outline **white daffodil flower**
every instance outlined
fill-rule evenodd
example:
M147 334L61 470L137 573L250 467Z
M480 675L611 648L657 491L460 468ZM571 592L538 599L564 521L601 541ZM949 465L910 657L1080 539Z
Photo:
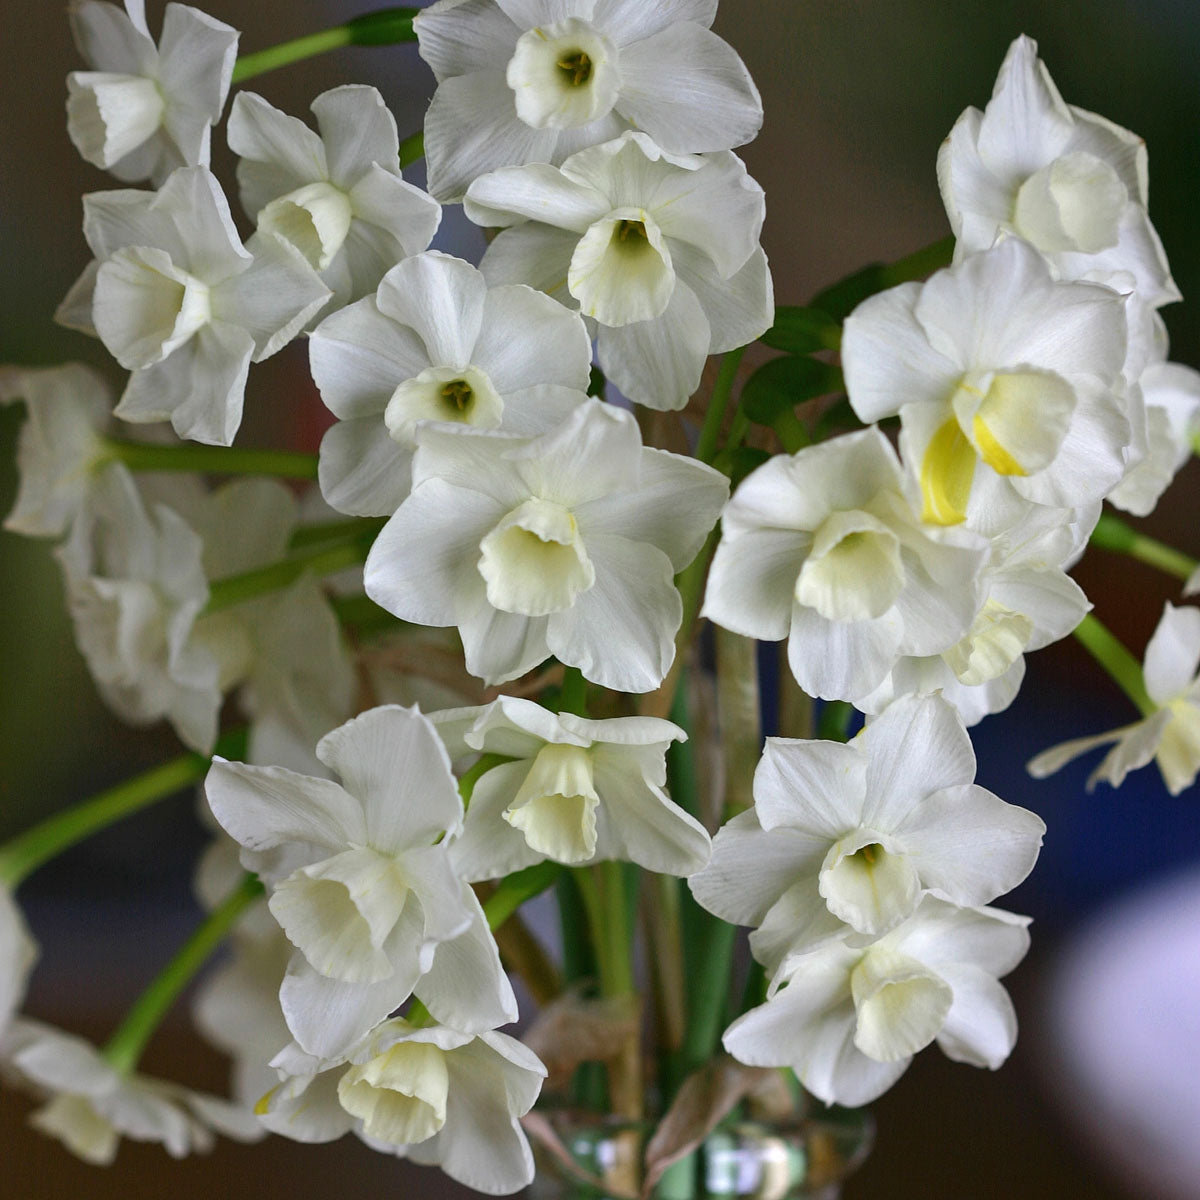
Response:
M0 1045L2 1045L8 1026L23 1002L28 978L39 955L39 949L11 892L6 886L0 883Z
M1147 155L1143 139L1100 116L1064 103L1029 36L1021 36L1012 44L999 73L991 101L983 113L973 107L964 111L939 151L937 168L942 197L956 238L956 258L991 247L999 235L1014 235L1030 243L1047 259L1058 278L1077 279L1091 271L1130 271L1136 279L1138 291L1154 308L1180 299L1160 241L1147 215Z
M803 953L830 939L841 941L850 930L868 940L878 938L911 917L928 893L962 906L984 905L1016 886L1029 874L1037 857L1046 825L1033 812L1006 803L974 782L976 765L970 739L956 710L940 697L898 699L849 743L769 738L754 778L754 807L730 820L715 836L712 864L688 881L699 904L727 921L759 927L750 939L755 956L773 971L788 953Z
M474 178L496 168L527 163L559 163L577 150L609 140L634 127L669 151L682 154L727 150L752 140L762 124L762 106L758 92L738 54L711 30L717 0L678 0L649 6L637 0L442 0L420 11L414 22L421 53L439 83L424 124L430 191L444 201L460 200Z
M978 609L978 577L987 556L986 542L967 531L939 531L923 525L904 495L905 481L893 448L878 429L869 429L769 460L743 480L722 516L722 535L710 571L702 615L737 633L762 640L788 639L788 662L801 687L812 696L856 702L876 688L902 656L941 653L966 633Z
M1017 1023L1011 1000L998 981L1021 961L1029 946L1028 919L992 908L962 909L928 895L907 921L865 948L834 941L786 959L772 981L768 1001L733 1022L723 1037L725 1048L740 1061L754 1066L791 1066L804 1088L825 1102L857 1107L878 1098L903 1074L915 1053L936 1040L948 1058L996 1070L1016 1043Z
M211 128L220 118L231 82L239 35L233 28L193 7L172 3L166 5L160 41L156 47L147 27L144 0L125 0L123 12L114 4L89 0L69 7L75 42L92 70L71 73L67 78L68 134L83 158L128 183L148 179L157 187L178 167L209 165Z
M489 1028L516 1018L515 1002L475 896L457 877L448 858L446 840L462 823L462 807L445 750L429 722L418 711L386 706L372 709L326 735L317 746L317 757L342 778L342 784L285 771L216 760L205 785L209 803L220 825L244 847L242 863L259 874L270 889L269 908L295 948L279 995L291 1034L309 1054L335 1057L415 993L435 1015L464 1028Z
M592 721L569 713L553 713L529 700L502 696L488 705L429 714L453 761L484 753L497 753L512 759L485 772L475 783L463 828L450 850L459 874L469 881L497 878L547 859L574 865L612 859L635 862L653 872L689 876L708 863L712 842L702 825L672 802L663 789L666 781L665 753L670 743L687 735L669 721L639 716Z
M214 176L203 166L176 170L157 193L128 190L93 193L85 198L84 234L95 257L58 309L59 323L98 336L120 364L133 373L115 413L131 423L170 420L179 436L222 445L230 444L240 424L248 366L269 357L290 341L330 295L302 255L277 237L255 236L245 248L235 229L226 200Z
M325 403L339 419L320 444L320 490L333 508L349 514L391 516L410 491L418 422L433 420L526 434L542 432L561 421L582 399L590 378L591 344L583 320L551 298L522 284L488 288L481 273L468 263L434 251L404 259L384 276L375 293L323 320L309 340L311 372Z
M206 753L215 741L221 698L221 665L212 648L194 636L196 621L210 596L202 563L203 544L199 535L174 510L162 504L146 505L128 471L116 464L98 477L66 543L55 553L63 569L76 642L105 701L124 721L144 725L166 717L187 746Z
M105 380L90 367L76 362L47 368L0 367L0 404L24 401L27 416L17 442L18 492L14 505L4 522L4 528L27 536L59 537L65 534L89 495L94 473L106 457L102 434L108 425L115 397Z
M659 687L672 662L683 607L673 577L693 559L716 520L729 488L725 476L693 460L644 446L631 413L595 401L581 402L560 425L540 436L524 437L461 427L424 426L413 463L413 490L375 541L363 572L367 595L401 619L434 626L458 625L468 670L491 685L518 677L552 654L601 686L639 694Z
M967 726L1007 707L1015 697L1024 676L1024 655L1068 636L1091 607L1081 588L1065 572L1082 554L1099 514L1099 504L1071 512L1022 503L1008 512L1008 527L992 531L989 557L980 574L979 608L963 637L937 655L901 657L877 689L857 702L864 713L881 713L897 696L940 694L957 708Z
M732 152L681 156L664 152L643 133L630 132L611 142L574 153L558 168L540 164L500 169L473 182L464 201L467 215L479 225L508 227L491 242L480 266L492 284L530 283L597 322L597 359L606 376L631 400L659 410L681 409L698 386L706 357L751 342L772 324L774 309L772 283L759 239L764 213L763 191Z
M400 1018L382 1024L335 1062L310 1058L291 1045L274 1060L282 1082L263 1097L258 1109L261 1122L271 1131L300 1142L329 1142L353 1131L372 1148L425 1165L437 1165L454 1180L480 1192L497 1196L518 1191L533 1180L534 1162L519 1120L538 1098L546 1071L540 1060L517 1040L494 1031L466 1032L443 1025L416 1028Z
M320 133L313 132L302 120L286 115L252 92L239 92L232 105L228 129L229 147L240 156L237 173L242 205L261 231L275 234L300 252L333 293L326 312L372 293L385 273L400 260L427 248L441 220L440 206L426 193L401 179L396 122L376 88L349 84L321 94L311 105Z
M258 1141L263 1132L250 1109L178 1085L136 1074L123 1074L112 1067L92 1045L80 1039L34 1021L19 1019L13 1022L0 1046L4 1062L30 1090L49 1101L31 1115L30 1122L37 1130L61 1141L75 1156L95 1165L112 1164L122 1135L137 1141L161 1143L174 1159L212 1149L214 1132L244 1142Z
M1026 243L1014 237L933 275L925 284L906 283L865 300L846 321L842 353L848 396L856 413L865 423L900 414L902 456L921 488L924 520L939 524L986 523L990 506L1004 503L1007 494L1050 507L1074 508L1102 498L1123 477L1132 434L1129 397L1121 374L1127 353L1124 297L1097 284L1055 282L1042 258Z
M1053 773L1075 758L1101 745L1114 745L1090 777L1086 786L1090 792L1102 778L1114 787L1120 786L1129 772L1156 760L1169 792L1174 796L1191 787L1200 771L1200 608L1176 607L1168 602L1146 649L1143 666L1146 693L1157 708L1138 722L1101 734L1072 740L1043 752L1030 761L1027 770L1038 779Z
M1138 516L1145 516L1152 512L1162 494L1194 452L1194 440L1200 433L1200 372L1183 364L1161 361L1150 364L1140 375L1139 383L1145 406L1148 446L1144 457L1106 497L1114 506Z

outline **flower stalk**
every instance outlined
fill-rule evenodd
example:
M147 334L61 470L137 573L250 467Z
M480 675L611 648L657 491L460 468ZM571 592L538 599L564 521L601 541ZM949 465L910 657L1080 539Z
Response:
M317 479L318 459L316 455L298 451L228 447L190 443L174 445L157 445L107 437L101 464L117 460L133 471L196 471L210 474L266 476L311 481Z
M1157 707L1147 693L1141 666L1126 647L1090 612L1083 619L1074 631L1074 635L1125 693L1144 717L1154 713Z
M338 26L303 36L238 58L233 71L233 84L239 84L264 73L349 45L388 45L417 40L412 21L419 10L411 7L391 7L362 15Z
M1186 582L1200 567L1200 561L1155 539L1138 532L1125 522L1108 512L1104 512L1090 538L1091 543L1109 551L1126 555Z
M255 875L248 874L205 919L142 994L102 1051L104 1057L116 1071L127 1074L136 1067L148 1042L175 1000L225 938L247 908L264 894L264 887Z

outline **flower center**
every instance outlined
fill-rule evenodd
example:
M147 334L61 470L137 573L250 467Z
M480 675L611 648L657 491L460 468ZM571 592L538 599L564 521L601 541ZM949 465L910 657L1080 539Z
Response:
M363 1121L364 1133L387 1143L400 1146L420 1143L434 1136L445 1125L449 1081L444 1052L434 1044L403 1041L364 1064L351 1067L338 1082L338 1098L344 1110Z
M1095 253L1117 245L1121 217L1128 203L1128 191L1111 165L1086 152L1073 152L1056 159L1027 178L1018 190L1014 204L1013 225L1016 231L1042 251Z
M593 70L593 64L587 53L579 48L569 52L557 61L557 66L572 87L579 87L587 84L591 78Z
M569 608L577 595L589 589L595 583L595 572L581 538L574 516L561 505L534 497L510 512L482 539L478 568L486 584L488 602L499 610L530 616L542 616Z
M932 1042L941 1030L953 999L953 993L945 981L917 960L886 948L870 949L850 974L851 990L856 1012L855 1046L875 1061L892 1062L908 1057Z
M471 425L482 428L496 428L501 424L504 408L503 401L484 372L470 365L463 367L431 367L397 386L384 412L384 420L392 439L402 445L414 446L417 422L429 420Z
M613 43L589 23L577 18L573 18L528 30L519 38L506 70L506 80L513 93L517 117L532 128L570 129L586 125L608 115L619 97L621 80L617 64L618 52Z
M570 745L548 744L539 750L513 802L503 814L505 820L522 831L530 848L558 862L571 863L586 862L594 856L597 842L596 814L599 798L595 789L591 756L586 748Z
M593 223L576 246L568 272L568 288L586 314L611 328L655 318L666 310L674 291L676 279L670 252L656 222L643 208L625 207L614 211Z
M795 586L795 597L800 604L814 609L827 620L858 621L877 618L889 611L904 588L906 577L897 536L884 522L862 510L844 510L830 514L816 532L811 550L802 567Z
M353 216L350 200L346 193L328 182L318 181L304 186L269 203L258 216L258 227L279 236L300 251L315 270L325 270L342 248L349 231Z
M860 829L844 837L832 846L826 856L818 877L818 890L831 913L861 933L878 936L897 925L914 911L921 894L920 880L914 867L904 854L890 852L870 830Z
M161 126L165 110L165 101L155 81L147 77L98 72L75 72L68 76L68 134L83 158L97 167L108 169L149 139Z

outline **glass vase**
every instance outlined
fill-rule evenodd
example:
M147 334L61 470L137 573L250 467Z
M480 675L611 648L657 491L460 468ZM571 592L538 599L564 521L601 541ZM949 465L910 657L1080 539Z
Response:
M738 1120L724 1122L686 1157L669 1167L649 1192L644 1191L645 1149L655 1130L651 1122L625 1122L591 1113L560 1111L544 1114L554 1137L532 1138L538 1174L527 1195L533 1200L683 1200L838 1200L843 1182L862 1163L873 1143L874 1125L866 1111L835 1111L777 1122Z

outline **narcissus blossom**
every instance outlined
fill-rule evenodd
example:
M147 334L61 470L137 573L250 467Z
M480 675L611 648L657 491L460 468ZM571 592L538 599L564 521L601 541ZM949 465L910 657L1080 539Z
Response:
M1029 947L1028 919L992 908L961 909L928 895L911 918L865 948L835 941L786 959L772 981L768 1001L733 1022L723 1037L725 1048L737 1059L752 1066L790 1066L806 1090L826 1102L858 1107L879 1097L904 1073L915 1053L936 1040L948 1058L996 1070L1008 1056L1016 1040L1017 1023L1010 997L997 980L1017 966Z
M684 156L663 152L646 134L630 132L611 142L574 153L559 168L539 164L501 169L475 180L464 199L467 216L480 225L506 227L489 246L480 266L490 283L527 283L546 291L597 323L597 361L609 379L630 399L659 410L681 409L699 385L705 357L751 342L772 324L774 310L772 284L759 240L764 214L763 191L732 152Z
M643 446L632 414L593 400L578 405L562 423L541 436L523 437L462 427L427 426L419 433L411 493L375 540L363 573L367 595L401 619L434 626L458 625L468 670L493 685L519 676L552 654L600 685L639 694L658 688L672 662L683 607L673 577L692 561L716 520L729 488L724 476L695 460Z
M1147 426L1147 448L1144 458L1132 468L1107 498L1113 505L1137 516L1146 516L1153 510L1162 494L1186 461L1192 456L1200 430L1200 371L1180 363L1160 361L1151 364L1140 374L1139 385L1144 401Z
M1102 498L1123 476L1133 435L1126 386L1121 374L1127 353L1124 297L1098 284L1055 282L1044 260L1026 243L1014 237L933 275L925 284L906 283L865 300L846 320L842 351L847 390L854 411L865 423L900 414L902 456L921 488L924 520L944 524L987 522L989 507L1005 502L1008 494L1047 506L1071 509Z
M237 173L242 205L261 231L273 233L300 252L331 290L330 308L338 308L374 291L383 275L402 258L427 248L440 222L441 208L430 196L402 179L399 163L399 140L395 120L376 88L349 84L324 93L311 103L320 135L298 119L284 114L253 92L239 92L232 105L228 129L229 147L240 156Z
M481 273L468 263L434 251L408 258L389 270L374 294L323 320L310 338L310 365L323 400L339 419L321 441L320 487L329 505L348 514L391 516L410 491L418 422L432 420L525 434L542 432L561 421L583 399L590 377L591 345L583 320L551 298L522 284L488 288Z
M17 441L17 463L20 479L16 502L4 522L5 529L29 536L59 537L66 533L90 491L94 473L106 458L102 432L108 425L115 397L105 380L93 368L76 362L48 368L0 367L0 403L25 402L26 418Z
M1168 602L1146 649L1143 668L1146 692L1155 709L1138 722L1101 734L1072 740L1038 754L1028 765L1029 772L1039 779L1056 771L1075 758L1099 746L1115 743L1088 780L1089 792L1101 778L1117 788L1129 772L1156 760L1170 794L1176 795L1193 785L1200 770L1200 608L1176 607Z
M711 839L698 821L674 804L663 790L666 780L665 754L670 742L687 736L675 724L657 718L635 717L589 720L566 712L555 714L526 699L503 697L484 707L452 709L429 715L454 761L480 753L496 753L512 759L483 773L475 782L463 829L451 848L456 869L468 881L497 878L548 858L573 865L609 859L635 862L655 872L687 877L708 863Z
M1066 571L1082 553L1099 514L1099 504L1072 511L1020 503L1009 511L1007 527L990 531L989 556L979 576L979 607L964 636L937 655L904 657L898 660L881 686L857 703L864 712L879 713L898 696L940 694L957 708L966 725L974 725L985 716L1005 709L1014 699L1024 675L1024 655L1069 635L1091 606L1083 592Z
M60 1140L73 1154L97 1166L113 1162L122 1136L138 1141L161 1143L172 1157L181 1158L191 1153L211 1150L214 1132L245 1142L258 1140L263 1132L249 1109L172 1083L115 1070L89 1043L32 1020L15 1020L0 1045L4 1062L28 1088L49 1101L30 1116L30 1123L41 1132Z
M23 1002L28 978L40 951L9 888L0 881L0 1045L3 1041L6 1029Z
M68 134L84 159L129 183L149 178L157 188L178 166L208 166L212 125L219 120L230 86L239 32L196 8L174 3L166 5L161 38L156 47L147 27L144 0L125 0L124 12L114 4L88 0L69 9L76 44L92 69L68 74Z
M234 226L226 200L215 177L203 166L176 170L157 193L128 190L94 193L84 198L84 233L95 258L74 286L56 315L59 322L99 337L122 366L133 372L115 414L132 422L170 420L180 437L228 446L239 427L249 364L269 357L290 341L328 298L328 290L298 251L273 236L255 236L245 248Z
M969 737L956 711L940 697L898 699L849 743L769 738L754 778L754 807L733 818L716 835L712 863L688 882L698 902L725 920L759 927L750 939L755 955L773 971L788 953L801 953L852 931L868 940L880 937L913 915L927 893L963 906L984 905L1022 882L1034 865L1046 826L1034 813L1004 802L974 782L976 763Z
M144 725L166 717L187 746L205 752L215 741L221 697L221 665L213 648L194 636L196 622L210 595L202 563L203 540L173 509L163 504L146 504L128 471L116 465L99 476L67 542L57 552L64 574L76 641L103 698L124 721Z
M289 771L215 760L206 782L206 795L219 824L244 847L242 862L268 884L270 910L296 948L280 991L280 1003L292 1034L306 1052L328 1058L340 1054L415 992L433 1013L463 1028L490 1028L516 1018L515 1002L477 901L451 868L446 840L462 823L462 807L445 750L428 720L417 711L387 705L370 710L323 737L316 756L342 778L342 784Z
M263 1124L273 1132L303 1142L330 1142L352 1130L371 1147L425 1165L437 1165L455 1180L478 1191L494 1195L516 1192L533 1180L534 1162L519 1120L537 1100L546 1071L538 1057L510 1036L487 1030L473 1034L442 1025L417 1028L400 1018L383 1023L336 1061L320 1061L289 1046L273 1061L283 1081L264 1097L258 1111Z
M682 154L731 149L754 138L762 122L762 105L756 88L738 54L711 30L717 0L687 0L649 5L634 0L443 0L420 11L414 22L421 53L439 84L425 121L430 190L442 200L459 200L474 177L499 167L529 163L560 162L574 151L613 139L631 128L643 131L666 150Z
M956 258L991 247L999 235L1014 235L1030 243L1050 264L1058 278L1077 279L1092 271L1131 271L1140 295L1155 307L1180 299L1160 242L1147 214L1147 153L1143 139L1100 116L1064 103L1030 37L1021 36L1012 44L1000 70L991 101L982 113L972 106L963 112L937 156L939 185L956 239Z
M939 531L923 525L905 497L905 481L892 447L877 428L808 447L791 456L776 456L743 480L723 514L721 539L712 564L702 613L718 624L750 638L788 641L788 662L801 687L812 696L855 702L877 688L898 660L907 655L939 653L962 638L979 608L978 577L988 552L984 540L965 531Z

